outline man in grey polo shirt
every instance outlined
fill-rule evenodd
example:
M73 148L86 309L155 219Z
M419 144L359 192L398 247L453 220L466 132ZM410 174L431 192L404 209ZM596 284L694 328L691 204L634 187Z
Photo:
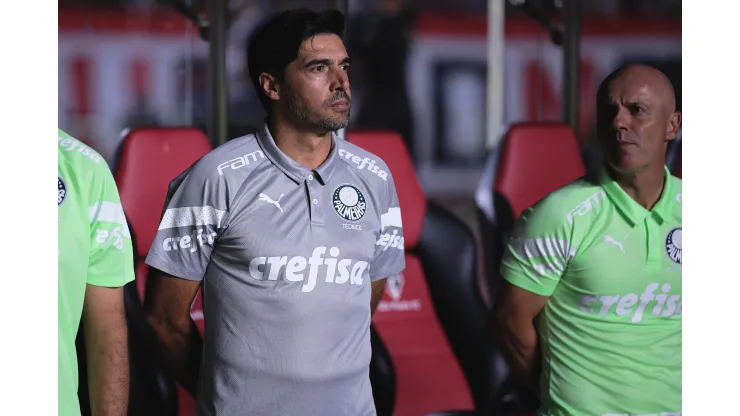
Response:
M369 378L370 347L369 330L371 315L382 294L386 278L401 273L405 266L400 208L393 180L387 165L378 157L338 138L332 133L348 125L351 95L347 75L349 59L340 38L345 18L338 12L287 11L273 17L251 38L248 55L250 75L269 116L263 128L257 133L229 141L202 158L171 182L164 214L146 262L159 271L151 279L145 307L164 354L184 387L197 396L197 415L306 416L363 416L375 414ZM190 305L202 284L205 332L202 342L189 313Z

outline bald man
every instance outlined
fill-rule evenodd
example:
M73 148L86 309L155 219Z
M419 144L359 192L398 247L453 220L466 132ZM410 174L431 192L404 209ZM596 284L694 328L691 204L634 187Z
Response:
M572 415L576 416L681 415L682 341L681 297L682 253L681 180L671 175L665 165L667 143L676 137L682 117L675 109L675 96L670 82L659 70L641 65L629 65L610 74L600 86L597 98L597 128L606 163L595 178L582 178L546 196L518 219L502 262L501 272L505 281L494 309L494 327L513 370L541 398L540 416Z

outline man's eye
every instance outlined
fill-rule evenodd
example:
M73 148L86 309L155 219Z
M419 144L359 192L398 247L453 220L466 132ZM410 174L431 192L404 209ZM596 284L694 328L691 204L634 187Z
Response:
M326 66L320 65L312 68L312 71L315 72L323 72Z

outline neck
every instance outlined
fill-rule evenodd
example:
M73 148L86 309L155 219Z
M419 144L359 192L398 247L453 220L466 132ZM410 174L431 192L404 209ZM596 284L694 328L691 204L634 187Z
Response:
M272 118L268 120L268 127L277 147L286 155L301 165L312 170L316 168L326 160L331 150L332 143L331 136L331 132L313 132L302 129L283 119L278 120Z
M657 163L655 165L637 172L629 172L621 171L611 166L608 166L611 175L625 192L640 205L649 210L653 208L660 198L664 188L666 177L663 164Z

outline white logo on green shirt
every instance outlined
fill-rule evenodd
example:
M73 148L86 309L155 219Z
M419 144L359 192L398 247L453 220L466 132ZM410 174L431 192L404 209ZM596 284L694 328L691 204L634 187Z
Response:
M669 257L673 262L678 264L682 264L682 228L678 227L671 230L667 235L665 245L666 251Z
M598 191L590 196L585 200L580 203L572 210L568 213L567 218L569 224L573 224L573 219L575 215L582 216L589 212L591 210L597 205L599 204L600 200L606 200L606 194L603 189L599 189Z
M628 235L625 235L621 241L617 241L612 237L608 235L604 235L604 242L612 244L618 247L623 254L627 254L623 246L624 241L627 239Z
M680 294L670 295L671 285L667 283L661 285L657 283L650 283L642 294L633 293L609 295L588 295L580 297L580 309L585 313L605 316L613 313L619 316L632 316L631 323L638 323L642 321L645 311L655 317L668 317L681 314L682 305ZM662 293L658 294L653 293L660 287Z

